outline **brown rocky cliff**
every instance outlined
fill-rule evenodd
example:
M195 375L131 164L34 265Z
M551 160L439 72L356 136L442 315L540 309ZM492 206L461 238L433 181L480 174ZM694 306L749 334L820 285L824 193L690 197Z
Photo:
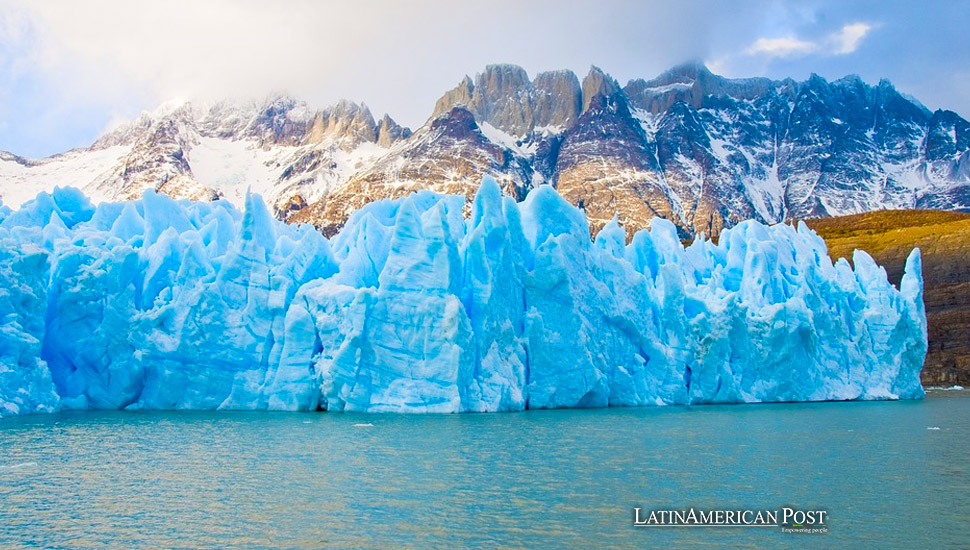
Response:
M885 267L890 281L899 285L907 255L916 247L920 248L922 256L925 302L928 326L928 352L922 375L923 385L970 385L970 214L922 210L895 210L824 219L807 220L808 225L827 241L831 258L850 257L854 249L866 250L880 265Z

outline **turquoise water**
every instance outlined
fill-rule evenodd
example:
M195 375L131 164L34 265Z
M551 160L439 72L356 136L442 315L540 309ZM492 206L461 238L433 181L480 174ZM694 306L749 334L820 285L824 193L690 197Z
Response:
M308 413L70 413L0 420L0 548L394 548L502 548L801 547L970 547L970 392L942 392L914 402L788 404L553 411L485 415L407 416ZM717 508L777 509L784 506L828 510L828 534L786 534L775 528L634 529L632 508L652 509Z

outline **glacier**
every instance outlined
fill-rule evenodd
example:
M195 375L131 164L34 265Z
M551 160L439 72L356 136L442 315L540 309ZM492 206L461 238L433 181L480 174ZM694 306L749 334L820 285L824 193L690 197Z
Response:
M832 263L823 240L803 224L766 226L749 220L723 232L716 243L701 237L685 247L672 223L657 218L629 241L615 218L592 239L586 216L547 185L536 187L520 204L503 194L494 180L486 177L469 209L463 197L422 191L398 200L377 201L355 212L342 230L329 241L311 226L286 224L273 218L258 195L248 194L242 212L229 203L177 201L149 191L138 201L92 205L78 189L56 188L14 210L0 208L0 416L71 409L210 409L402 412L487 412L540 408L912 398L924 396L919 376L927 346L919 249L911 253L898 290L866 252Z

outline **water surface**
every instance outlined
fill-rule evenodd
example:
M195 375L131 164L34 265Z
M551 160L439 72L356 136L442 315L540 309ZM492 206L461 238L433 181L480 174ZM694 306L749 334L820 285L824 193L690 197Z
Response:
M286 548L494 548L805 547L961 547L970 545L970 392L938 392L922 401L756 405L541 411L509 414L409 416L307 413L93 412L0 419L0 548L204 548L237 549ZM783 506L829 511L827 535L786 534L775 528L636 529L632 524L634 506L650 509L778 509Z

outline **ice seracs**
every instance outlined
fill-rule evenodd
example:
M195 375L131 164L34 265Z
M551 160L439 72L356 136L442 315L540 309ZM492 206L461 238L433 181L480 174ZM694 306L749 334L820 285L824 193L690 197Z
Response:
M92 205L79 191L62 189L40 194L17 211L0 210L0 416L68 408L314 410L389 412L481 412L542 408L822 400L919 398L924 394L918 378L927 345L919 251L911 253L899 291L866 253L831 263L822 240L806 227L745 222L723 232L717 244L702 237L685 247L672 223L658 219L627 242L624 229L613 219L591 241L586 217L549 186L538 186L521 204L504 195L494 180L486 177L465 219L463 197L420 192L395 201L378 201L358 211L331 241L309 226L291 226L274 219L257 195L247 195L243 212L223 200L207 203L178 201L150 192L138 201Z

